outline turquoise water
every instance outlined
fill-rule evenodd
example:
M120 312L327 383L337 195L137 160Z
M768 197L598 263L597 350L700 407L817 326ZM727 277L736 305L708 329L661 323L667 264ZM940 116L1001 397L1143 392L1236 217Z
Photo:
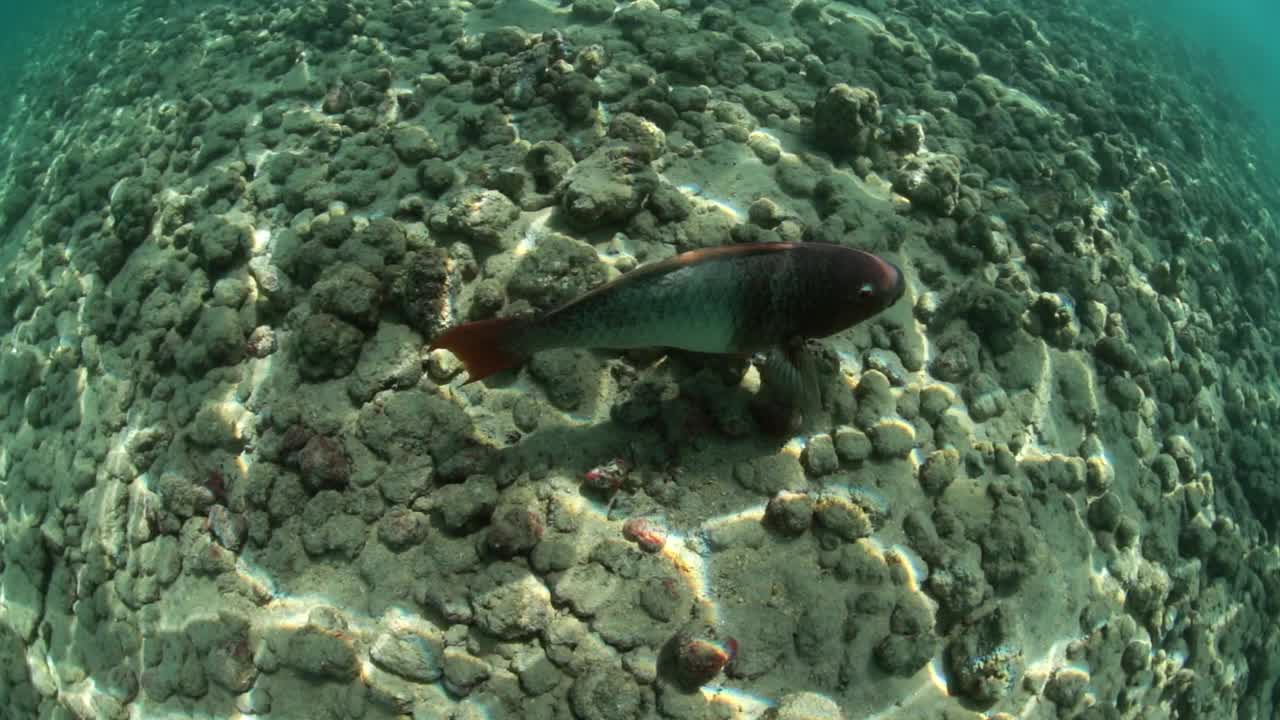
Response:
M1280 6L1265 0L1238 0L1208 3L1195 0L1173 0L1169 2L1138 3L1139 12L1155 26L1169 29L1183 39L1193 51L1206 53L1192 62L1207 62L1215 75L1246 98L1248 107L1259 116L1255 121L1266 125L1273 138L1280 137L1280 85L1276 81L1280 76L1280 46L1275 41L1276 30L1280 27Z

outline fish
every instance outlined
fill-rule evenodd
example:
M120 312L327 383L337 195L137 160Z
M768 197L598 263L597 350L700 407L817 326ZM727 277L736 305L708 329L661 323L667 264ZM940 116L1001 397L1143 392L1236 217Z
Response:
M531 354L555 348L624 349L663 347L703 353L749 355L833 335L878 314L898 301L905 292L905 277L898 266L874 254L843 245L813 242L775 242L720 246L689 251L641 267L542 314L479 320L451 327L430 343L429 350L447 349L463 363L470 383L522 364Z

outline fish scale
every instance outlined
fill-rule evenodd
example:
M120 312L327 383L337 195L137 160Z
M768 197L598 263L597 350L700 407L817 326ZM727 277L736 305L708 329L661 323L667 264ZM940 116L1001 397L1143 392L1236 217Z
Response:
M740 268L728 263L715 266L692 266L618 287L615 291L586 298L531 323L513 344L526 352L572 346L618 349L656 346L667 346L705 352L736 351L731 345L740 328L739 315L744 287Z

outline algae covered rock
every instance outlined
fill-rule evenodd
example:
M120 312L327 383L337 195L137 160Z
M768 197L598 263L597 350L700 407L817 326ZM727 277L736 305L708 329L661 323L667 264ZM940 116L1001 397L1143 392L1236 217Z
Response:
M839 467L839 459L836 453L833 441L830 435L823 433L810 438L802 454L802 460L809 473L814 476L826 475L836 471Z
M525 169L529 171L535 180L536 188L539 192L550 192L558 186L576 163L571 151L562 144L552 141L540 141L532 146L525 156L524 163Z
M422 456L430 452L435 460L443 462L465 454L457 451L468 432L470 421L466 412L457 405L438 395L410 390L380 394L381 399L365 405L358 420L357 431L359 439L379 456L405 460L416 466L420 464Z
M351 642L338 632L321 627L307 626L290 636L284 650L283 664L305 674L326 680L349 681L355 678L359 671L359 659Z
M843 720L847 717L835 701L818 693L804 691L788 694L775 706L770 708L761 716L762 720Z
M252 687L258 675L258 669L254 666L249 641L249 623L244 616L230 612L219 613L217 623L194 622L189 631L198 654L203 655L205 668L208 676L215 684L234 694L245 692Z
M368 224L359 230L341 246L340 256L382 278L386 266L400 261L409 247L409 240L404 226L390 217L373 218Z
M502 557L512 557L528 553L542 539L545 523L542 516L538 511L521 507L512 507L495 514L490 525L486 539L486 547L495 554Z
M8 627L22 636L28 642L34 639L39 624L44 591L49 578L49 554L38 533L27 531L8 541L3 551L4 568L0 572L0 583L5 589L7 595Z
M657 176L642 160L643 156L626 145L613 144L600 148L570 169L563 182L561 205L570 224L580 230L592 230L611 223L621 223L639 211L644 201L657 188Z
M212 367L237 364L243 358L245 350L245 333L237 313L229 307L209 306L202 311L186 343L179 348L176 358L180 369L189 374L197 374Z
M863 87L853 87L843 82L829 88L817 98L814 108L814 128L819 144L832 151L860 154L866 154L875 140L881 120L879 97L873 90Z
M311 293L313 306L320 311L330 313L356 325L366 327L376 326L381 292L380 282L377 277L360 266L350 263L341 263L325 272L313 287Z
M374 664L391 673L416 682L427 683L438 681L442 675L442 656L444 648L443 636L433 628L425 632L407 628L398 628L378 635L370 650L370 657Z
M492 667L487 661L459 648L449 647L444 652L443 674L444 672L443 685L452 694L458 696L466 696L476 687L488 679L492 673Z
M571 7L571 15L575 18L590 23L597 23L609 20L618 9L617 3L613 0L575 0Z
M982 568L987 579L996 590L1005 591L1017 589L1043 562L1045 551L1042 540L1033 524L1025 501L1018 492L1001 485L993 485L989 491L995 502L995 510L988 525L979 539L979 544L982 549Z
M910 199L914 207L930 211L939 216L948 217L955 212L960 199L960 160L953 155L931 154L926 156L913 156L895 175L893 185L895 191Z
M1008 406L1008 399L1006 391L988 374L980 372L972 376L964 389L964 395L969 408L971 417L978 423L1002 415Z
M471 601L477 625L488 634L503 640L519 640L534 637L543 631L555 613L548 590L540 581L521 566L509 563L494 563L473 581L470 591Z
M800 535L810 529L813 522L814 510L814 502L811 494L782 491L771 498L766 507L764 519L768 526L782 535L791 537Z
M13 390L21 397L38 384L42 368L41 358L31 346L11 346L7 351L0 355L0 390Z
M126 178L111 193L109 209L114 233L128 248L138 245L147 237L156 208L154 198L154 191L146 182L139 178Z
M484 189L466 189L440 202L430 215L430 225L433 230L458 234L467 240L485 247L496 248L501 246L507 230L519 216L519 208L500 192Z
M941 495L960 473L960 454L953 448L933 450L926 458L924 463L919 468L919 482L926 494L934 496Z
M1108 365L1119 370L1131 373L1140 373L1143 369L1144 363L1136 348L1123 337L1113 336L1108 336L1100 339L1095 347L1095 353L1098 358Z
M37 196L38 180L43 168L34 161L20 163L15 161L11 165L11 174L8 183L8 190L0 201L0 231L6 231L15 224L31 207Z
M606 665L596 665L576 679L570 690L569 697L575 716L583 718L609 718L619 720L628 720L641 717L645 706L643 693L631 675L620 668Z
M1021 674L1024 663L1022 654L1015 642L1014 624L1009 611L1002 607L998 607L955 634L947 646L944 656L950 679L948 685L950 691L983 706L987 706L1004 697L1013 690L1015 681Z
M976 334L962 329L950 329L937 340L937 351L929 366L930 372L937 378L946 382L960 382L965 380L979 367L979 343Z
M420 543L426 538L429 528L429 518L426 514L400 507L393 508L379 521L377 531L379 540L391 550L399 552Z
M926 584L926 588L932 598L937 600L942 611L953 617L962 616L975 610L985 602L991 594L991 589L984 579L976 560L953 556L950 562L937 568L930 576Z
M443 312L448 296L449 266L449 256L446 250L439 248L426 248L419 251L412 251L405 254L400 263L388 268L390 306L400 314L408 326L432 338L445 318Z
M884 638L875 648L874 656L879 667L890 674L908 678L929 663L942 643L932 632L916 635L892 634Z
M980 73L981 65L979 57L963 45L953 40L948 40L941 43L933 51L935 62L941 68L957 73L968 80Z
M342 487L348 483L350 475L350 461L340 442L333 438L318 434L312 436L300 450L298 456L299 467L303 478L313 489L328 487Z
M870 370L863 373L855 390L857 402L856 422L861 429L868 430L877 426L881 421L893 415L895 411L895 402L888 377L877 370Z
M202 266L211 271L225 270L241 258L248 248L251 240L251 229L246 225L232 222L217 216L207 216L195 225L192 236L192 247L200 261Z
M423 127L415 125L400 125L392 133L392 146L397 156L404 162L410 164L417 164L429 158L436 157L440 152L439 142Z
M648 119L632 113L621 113L613 118L608 129L609 137L629 144L635 153L649 163L662 155L666 147L666 139L664 131Z
M903 421L892 419L884 419L869 428L867 433L871 441L875 456L886 459L906 457L912 450L915 443L915 430L913 426Z
M846 463L856 463L864 461L871 456L873 449L871 439L861 430L850 428L841 428L834 433L834 447L839 460Z
M302 511L302 545L308 555L320 557L332 554L344 560L350 560L356 557L365 544L367 536L367 527L361 518L348 512L347 504L342 494L334 490L322 490L308 501ZM296 506L292 511L296 517Z
M208 681L200 654L195 648L190 638L184 633L166 634L144 651L147 669L142 672L139 681L142 690L153 700L162 701L174 695L190 698L201 698L208 692Z
M596 116L599 99L602 93L599 85L589 76L583 72L572 71L552 75L553 91L557 106L566 119L575 124L582 124L592 121Z
M446 530L457 533L462 533L487 521L491 516L497 501L497 486L493 478L486 475L473 475L464 482L452 484L439 489L436 494L441 522Z
M512 299L525 299L538 308L547 309L568 301L608 280L607 266L601 261L594 248L583 242L558 233L550 233L540 239L535 249L521 260L507 285L507 292Z
M452 187L457 179L457 173L449 162L439 158L432 157L423 162L418 166L416 174L419 187L435 196L440 196Z
M316 381L346 376L355 368L364 339L363 333L354 326L331 314L320 312L309 315L294 332L292 339L298 356L300 374L304 379Z
M420 351L423 343L421 336L405 326L391 322L380 322L374 335L363 348L351 382L348 386L348 394L356 402L362 404L372 398L377 392L389 388L407 388L413 386L423 373Z

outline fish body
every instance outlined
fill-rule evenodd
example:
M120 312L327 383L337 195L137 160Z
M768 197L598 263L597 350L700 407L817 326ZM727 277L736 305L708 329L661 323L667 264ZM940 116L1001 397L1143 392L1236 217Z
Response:
M444 332L430 347L449 349L464 362L471 382L520 363L530 353L561 347L620 349L661 346L708 353L753 353L807 338L826 337L874 315L900 299L906 283L898 267L870 253L838 245L821 243L763 243L725 246L691 251L642 267L544 314L524 319L504 318L467 323Z

